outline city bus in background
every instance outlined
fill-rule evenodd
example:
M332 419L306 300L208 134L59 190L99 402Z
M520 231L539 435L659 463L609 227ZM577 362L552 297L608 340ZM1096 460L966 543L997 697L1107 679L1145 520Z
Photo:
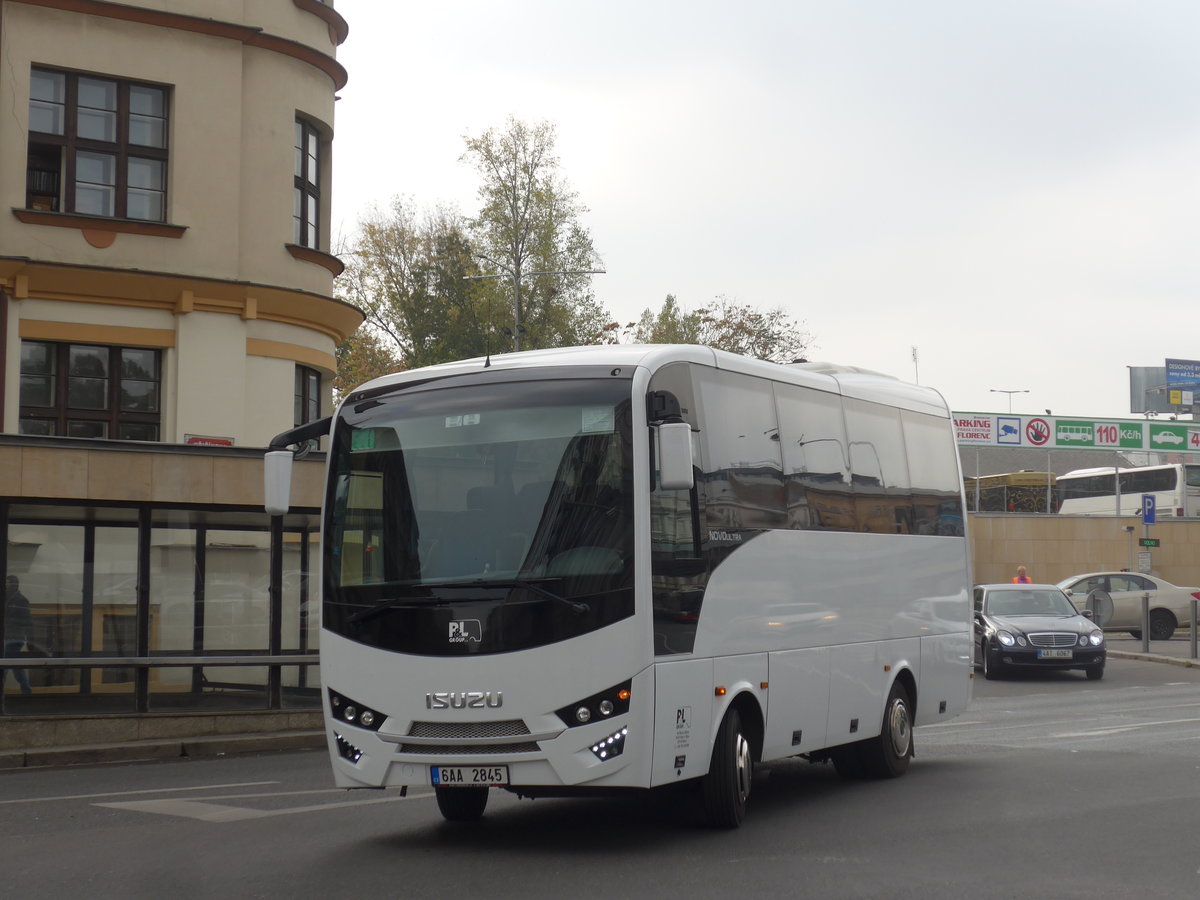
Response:
M999 512L1042 513L1055 512L1057 503L1056 480L1054 473L1024 470L1016 472L964 478L965 496L969 511Z
M831 763L846 777L896 777L908 769L915 726L945 721L963 711L971 695L971 584L958 458L947 405L936 391L856 369L756 361L698 346L611 346L506 354L388 375L351 392L332 418L279 435L267 456L266 508L276 516L285 511L291 448L330 432L322 539L321 677L329 748L336 783L344 788L431 787L447 820L477 820L494 788L527 797L568 796L675 786L713 826L736 827L743 820L755 765L790 756Z
M1057 477L1060 514L1139 516L1142 508L1142 495L1155 495L1157 517L1200 517L1200 465L1182 464L1159 465L1124 468L1105 467L1076 470Z

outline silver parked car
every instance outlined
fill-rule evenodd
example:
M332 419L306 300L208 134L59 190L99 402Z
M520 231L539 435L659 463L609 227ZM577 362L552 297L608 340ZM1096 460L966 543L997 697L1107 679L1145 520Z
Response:
M1098 572L1072 576L1059 582L1058 586L1068 594L1078 609L1088 608L1087 597L1095 590L1106 591L1113 602L1113 615L1103 626L1109 631L1127 631L1136 638L1142 638L1142 596L1148 592L1150 596L1149 633L1151 640L1165 640L1171 638L1177 627L1191 625L1191 601L1193 597L1200 598L1200 588L1176 586L1157 577L1128 572Z

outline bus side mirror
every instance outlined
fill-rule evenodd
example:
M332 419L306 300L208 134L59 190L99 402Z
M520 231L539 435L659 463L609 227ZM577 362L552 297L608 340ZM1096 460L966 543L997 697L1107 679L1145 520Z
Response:
M290 500L293 454L291 450L267 451L264 458L264 508L268 515L279 516L286 514L290 507Z
M665 490L690 490L694 485L691 437L691 427L685 422L658 424L659 478L661 487Z

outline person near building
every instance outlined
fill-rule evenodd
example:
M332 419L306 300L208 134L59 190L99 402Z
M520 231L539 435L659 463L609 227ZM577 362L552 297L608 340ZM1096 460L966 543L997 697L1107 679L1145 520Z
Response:
M1025 584L1033 583L1027 575L1025 566L1018 566L1016 575L1012 579L1012 583Z
M32 619L29 601L20 591L19 580L16 575L8 575L4 615L4 657L16 657L27 644L32 628ZM7 679L7 672L11 671L22 693L29 695L32 691L27 672L24 668L5 669L4 681Z

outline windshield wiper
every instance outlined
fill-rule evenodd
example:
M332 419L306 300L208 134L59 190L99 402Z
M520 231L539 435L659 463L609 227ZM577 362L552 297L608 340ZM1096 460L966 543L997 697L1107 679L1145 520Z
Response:
M494 580L477 579L472 581L439 582L429 583L422 586L432 589L475 590L490 588L503 589L522 588L540 596L566 606L577 615L583 615L590 611L590 606L585 603L571 600L544 588L532 581L522 579ZM388 598L367 609L354 614L347 619L347 624L357 624L411 601L421 600L428 601L422 605L431 605L435 606L444 601L434 596L415 595ZM546 580L561 580L556 578Z
M474 589L491 587L498 588L521 588L548 599L566 606L577 615L583 615L590 611L590 605L580 601L574 601L546 589L532 581L523 579L495 580L478 579L473 581L438 584L432 586L440 588L463 589L470 588ZM544 579L551 581L562 580L558 578Z
M437 605L439 599L429 596L410 595L391 597L383 600L371 607L354 614L346 620L347 624L356 624L376 616L390 609L410 602L419 600L432 601L421 605Z

